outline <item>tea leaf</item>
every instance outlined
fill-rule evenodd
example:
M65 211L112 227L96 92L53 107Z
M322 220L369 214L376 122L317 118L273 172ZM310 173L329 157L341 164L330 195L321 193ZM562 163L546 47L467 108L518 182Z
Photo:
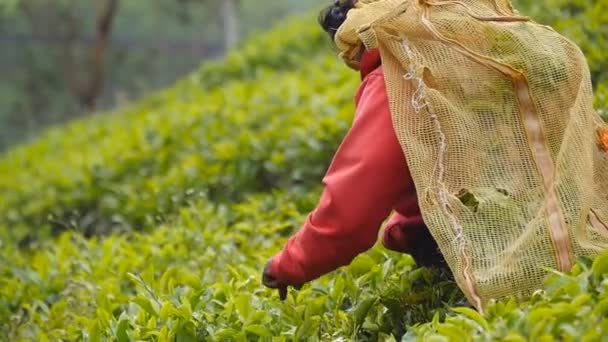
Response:
M130 340L127 330L129 327L129 323L128 321L123 319L124 320L120 320L117 326L116 331L116 337L118 342L129 342Z

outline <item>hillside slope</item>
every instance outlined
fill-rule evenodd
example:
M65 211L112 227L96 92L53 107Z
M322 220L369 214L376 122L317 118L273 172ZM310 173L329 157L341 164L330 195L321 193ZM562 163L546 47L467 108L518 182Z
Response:
M242 341L343 340L376 341L414 340L540 340L560 337L565 340L599 340L608 328L608 255L594 260L581 260L571 275L556 274L548 279L547 291L520 305L499 302L484 318L468 308L450 308L466 303L447 273L415 267L412 257L391 253L378 247L360 256L349 266L291 293L286 303L279 302L276 294L260 286L260 268L298 227L319 196L319 182L353 115L352 99L359 77L341 64L310 16L287 22L265 35L256 37L222 61L207 64L172 87L125 109L51 129L36 141L9 151L0 161L0 340L51 341L60 340ZM573 35L591 56L601 56L607 45L586 30L604 19L601 5L554 0L543 7L531 6L548 23L581 22L582 35ZM594 66L600 108L608 105L606 70ZM550 8L556 16L547 17Z
M171 88L152 96L125 110L77 122L50 130L36 142L11 150L0 162L0 225L10 226L15 239L48 234L49 228L56 232L67 229L76 229L89 234L106 233L112 230L146 229L163 222L179 208L201 194L208 195L212 200L237 201L249 192L316 184L346 129L353 112L352 100L358 76L343 67L331 52L329 43L316 27L310 27L308 20L296 19L265 35L253 39L240 50L228 56L224 63L211 63Z

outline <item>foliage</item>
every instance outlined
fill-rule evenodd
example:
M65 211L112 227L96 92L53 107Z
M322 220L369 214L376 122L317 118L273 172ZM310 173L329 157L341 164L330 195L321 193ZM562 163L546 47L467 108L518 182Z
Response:
M43 341L47 340L260 341L330 340L387 341L406 340L455 341L470 340L599 340L606 329L607 255L592 262L583 259L569 275L552 273L546 289L521 305L509 301L490 306L486 317L461 306L464 299L444 270L416 269L410 256L391 253L378 247L358 257L351 265L293 292L285 303L260 285L260 271L268 257L280 247L313 207L319 195L317 185L353 114L352 98L357 84L357 75L343 68L309 18L295 20L254 39L223 61L206 64L171 88L150 96L127 108L48 130L41 138L8 151L0 161L0 340ZM555 11L547 11L551 3L526 6L527 13L543 14L543 22L558 24L570 3L554 0ZM605 113L608 92L604 69L593 66L599 111ZM606 43L586 34L574 37L591 57ZM589 22L606 20L590 6L580 5L590 10Z
M65 233L56 240L42 243L29 253L11 247L0 250L0 332L7 340L126 340L189 341L196 340L229 341L269 340L272 335L275 341L307 339L325 341L339 338L394 341L390 336L403 334L406 325L428 321L436 311L441 316L447 311L445 304L455 304L462 296L453 283L436 271L414 268L412 257L396 255L377 248L355 260L348 268L291 294L286 303L280 303L276 294L261 288L259 270L272 250L276 249L302 220L318 196L317 190L307 195L278 193L251 196L243 202L229 206L213 205L204 199L191 207L182 209L176 222L147 234L133 233L85 240L80 234Z
M223 60L203 64L199 71L191 76L195 84L210 88L217 87L233 80L243 80L252 79L282 70L287 70L299 68L304 68L320 56L327 56L329 52L330 41L323 32L311 23L311 17L306 16L294 18L284 23L278 28L262 35L254 36L245 44L241 48L230 53Z
M596 92L595 100L596 104L596 107L600 116L604 119L604 121L608 122L608 82L604 83L601 83L597 85Z
M0 178L0 189L4 194L0 200L0 222L13 226L37 227L34 236L42 232L49 218L56 231L67 227L93 234L118 229L151 227L203 192L215 200L237 200L247 192L318 183L353 113L352 102L356 76L344 68L335 68L335 58L322 54L314 58L300 54L306 66L294 71L288 70L295 64L285 52L271 58L260 58L260 54L281 50L285 45L275 32L265 45L258 45L259 39L244 47L244 58L234 65L235 55L229 56L227 65L216 65L215 75L226 74L223 87L214 87L212 69L204 67L199 84L191 77L175 86L125 111L91 120L76 121L68 126L48 131L43 138L32 144L12 150L0 163L0 169L5 177ZM239 70L242 63L263 74L263 78L231 83L231 70ZM306 32L301 25L288 25L282 32ZM289 42L295 33L283 36ZM262 71L267 67L273 67L275 72ZM304 50L296 44L291 51ZM286 71L279 73L281 62Z
M64 233L58 239L42 243L30 252L8 246L0 252L0 333L6 340L141 340L279 341L318 340L396 341L407 331L404 341L463 340L489 341L503 338L509 341L544 340L553 337L594 340L608 328L606 320L608 253L594 261L582 260L569 275L555 273L548 279L546 292L540 292L521 307L512 302L498 303L490 307L485 317L468 308L457 308L445 319L449 307L462 303L462 295L442 272L413 267L412 257L387 252L378 247L360 256L348 267L290 294L286 303L279 302L276 294L260 287L259 270L272 250L277 248L303 219L306 212L314 205L318 191L305 194L278 193L251 195L243 202L229 206L213 205L205 199L181 211L176 221L149 233L129 233L102 238L84 239L80 234Z
M404 337L403 341L439 341L443 340L464 341L550 341L557 339L563 341L605 341L608 328L608 252L594 261L582 259L569 274L555 272L546 280L546 290L536 294L525 303L518 305L514 300L492 304L484 317L469 308L454 308L454 313L441 323L438 316L431 322L416 326Z
M80 230L90 234L117 230L150 228L174 214L177 209L202 192L214 200L238 200L246 192L314 183L318 181L348 124L346 119L352 115L351 99L356 85L356 77L340 65L338 59L330 56L329 42L308 16L283 24L274 31L253 38L239 50L232 53L223 61L204 64L200 70L185 78L172 88L154 95L130 108L103 117L75 122L63 128L52 129L36 142L11 150L0 163L0 189L4 195L0 200L0 223L11 226L16 237L35 237L48 231L49 223L56 232L67 228ZM545 7L529 4L527 11L541 14L548 21ZM598 83L598 100L606 93L604 83ZM582 36L583 46L595 53L586 36ZM563 18L553 17L558 25Z

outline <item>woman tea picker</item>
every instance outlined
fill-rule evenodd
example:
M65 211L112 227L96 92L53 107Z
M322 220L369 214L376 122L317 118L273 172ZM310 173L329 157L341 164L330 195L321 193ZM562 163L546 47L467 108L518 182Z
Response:
M552 30L516 13L508 0L361 0L337 1L321 14L321 25L333 37L346 64L360 71L363 81L356 96L357 110L353 125L340 146L323 181L325 186L320 202L299 231L265 267L263 281L266 286L278 289L284 299L289 285L297 287L350 262L358 254L374 246L381 223L394 211L383 234L382 243L389 249L412 254L420 264L440 264L443 255L461 289L474 306L482 311L488 301L513 296L520 299L540 288L548 269L570 270L576 257L597 255L608 248L608 128L593 109L590 77L586 60L577 46Z

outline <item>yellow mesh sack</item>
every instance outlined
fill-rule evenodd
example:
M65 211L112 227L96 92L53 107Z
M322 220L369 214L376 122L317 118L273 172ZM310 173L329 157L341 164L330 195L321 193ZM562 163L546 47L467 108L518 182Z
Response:
M521 300L541 288L548 269L569 270L578 256L594 256L608 248L608 156L607 127L592 107L592 89L587 61L579 48L549 27L538 24L516 13L508 0L360 0L337 33L336 42L345 61L350 65L355 64L362 49L380 48L394 127L416 186L423 217L452 270L457 282L472 304L480 310L491 300L512 296Z

